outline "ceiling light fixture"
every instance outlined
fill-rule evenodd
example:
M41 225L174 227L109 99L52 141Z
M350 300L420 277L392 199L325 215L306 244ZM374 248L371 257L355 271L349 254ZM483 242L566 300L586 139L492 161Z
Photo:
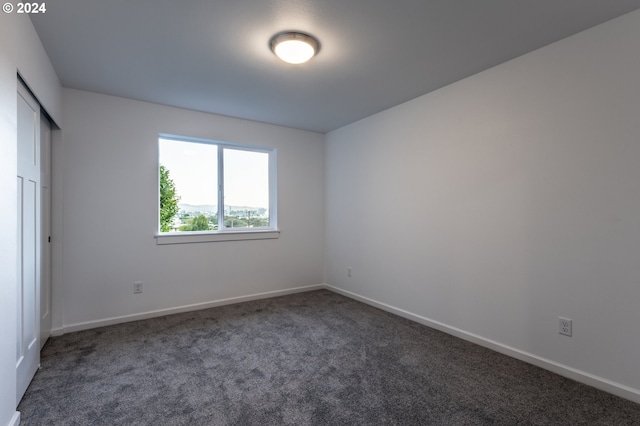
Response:
M306 62L316 55L319 50L319 43L315 38L308 34L298 32L289 31L276 34L271 38L270 43L271 50L282 60L291 64L300 64Z

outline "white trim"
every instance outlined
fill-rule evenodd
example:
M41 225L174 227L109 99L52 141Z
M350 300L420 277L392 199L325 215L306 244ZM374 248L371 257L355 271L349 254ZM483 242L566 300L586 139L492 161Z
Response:
M640 390L592 374L521 350L448 325L369 298L331 285L325 284L325 288L342 295L359 301L416 322L471 342L511 357L531 364L604 391L640 404Z
M269 177L269 224L271 228L278 229L278 209L277 207L278 203L277 190L278 186L277 181L277 149L273 148L269 155L269 166L268 164Z
M19 411L16 411L8 424L8 426L19 426L20 422L20 419L21 415Z
M52 329L52 335L57 336L67 333L123 323L153 318L179 313L195 311L220 306L276 297L292 294L323 289L328 288L323 284L314 285L260 293L245 296L241 296L200 303L171 308L155 310L151 311L85 322L66 325L63 328Z
M217 145L217 171L218 187L216 192L217 196L217 202L218 230L225 230L224 221L225 217L224 200L224 184L225 176L224 167L225 169L224 160L224 154L222 145ZM223 206L221 211L220 206Z
M157 245L178 244L203 243L208 242L233 241L255 240L274 239L279 238L280 231L268 229L267 230L237 231L221 231L213 233L209 232L200 233L196 232L190 233L182 232L157 234L155 237Z

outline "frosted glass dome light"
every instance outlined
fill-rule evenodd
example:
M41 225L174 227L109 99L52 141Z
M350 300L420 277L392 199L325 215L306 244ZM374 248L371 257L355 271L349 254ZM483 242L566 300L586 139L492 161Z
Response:
M284 32L275 35L270 42L271 50L282 60L291 64L300 64L308 61L319 51L319 44L315 38L307 34L296 32Z

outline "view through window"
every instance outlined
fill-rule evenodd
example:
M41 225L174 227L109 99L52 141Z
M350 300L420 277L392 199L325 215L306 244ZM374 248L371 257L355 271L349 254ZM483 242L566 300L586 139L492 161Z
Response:
M160 233L168 233L238 231L253 229L275 229L275 223L272 207L275 181L274 174L274 150L266 148L174 137L159 137L160 200L159 205Z

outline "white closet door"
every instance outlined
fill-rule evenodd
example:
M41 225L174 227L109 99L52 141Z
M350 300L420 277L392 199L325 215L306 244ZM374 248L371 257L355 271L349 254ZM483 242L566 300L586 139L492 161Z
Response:
M18 174L17 178L18 208L18 254L18 298L17 303L18 311L16 355L17 393L17 402L19 402L36 372L40 361L40 297L41 243L40 130L40 106L22 85L18 84L17 108L18 146Z

